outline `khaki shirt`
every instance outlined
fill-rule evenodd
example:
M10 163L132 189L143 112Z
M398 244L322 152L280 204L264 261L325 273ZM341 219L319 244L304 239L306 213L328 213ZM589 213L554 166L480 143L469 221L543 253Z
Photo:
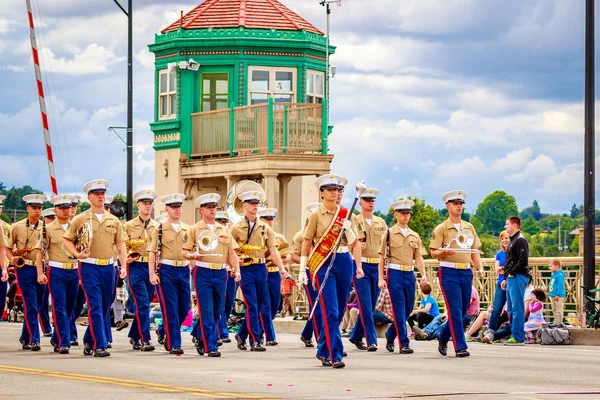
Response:
M381 217L373 216L371 224L368 224L363 215L361 214L356 217L357 221L357 225L359 232L362 231L363 238L365 239L366 247L362 252L362 257L369 258L378 258L378 253L388 228L385 222Z
M94 213L91 208L73 218L69 227L63 237L70 240L74 243L76 242L76 234L82 227L86 223L92 222L92 237L90 249L90 257L100 259L108 259L113 257L114 253L113 247L124 242L126 238L125 234L119 219L105 210L101 223Z
M4 221L0 219L0 229L2 232L4 237L5 243L5 247L9 246L9 244L11 240L11 236L12 226Z
M254 229L248 242L249 245L263 247L260 251L251 252L245 255L248 258L265 258L265 253L268 248L275 247L277 244L275 237L272 230L269 225L257 218L256 223L257 225ZM249 230L248 223L245 218L231 227L231 234L234 239L240 246L246 243Z
M0 247L7 247L8 241L8 237L6 236L5 229L1 224L0 226Z
M46 226L46 236L47 256L45 261L43 262L52 261L63 263L68 263L79 262L67 252L64 247L64 235L66 231L56 218L55 220ZM42 244L40 239L37 247L41 252L42 248Z
M186 224L182 222L179 223L179 229L177 232L170 223L167 221L162 224L161 257L161 259L188 261L184 259L182 249L187 246L191 242L190 233L190 227ZM158 227L153 231L147 246L147 251L156 253L157 247L159 229Z
M202 220L191 227L189 232L190 238L183 246L183 249L190 251L196 250L200 253L221 254L218 256L212 256L204 257L200 262L223 264L227 262L227 258L230 250L235 250L238 246L228 229L223 225L217 222L214 225L214 231L218 238L217 248L213 251L205 252L198 248L198 235L203 231L210 230L210 227Z
M390 263L402 265L414 265L414 260L421 256L427 255L427 252L424 248L420 236L414 231L409 228L406 236L402 233L399 226L396 225L389 229L390 237L390 252L389 250ZM383 239L379 249L379 254L385 256L387 235L382 238Z
M124 228L127 235L127 239L136 240L142 239L148 242L151 237L154 230L158 228L159 224L155 220L151 219L145 229L144 224L139 216L125 223ZM139 253L142 258L148 256L147 245L141 245L131 250Z
M437 226L434 230L431 237L430 244L430 249L440 249L445 246L445 244L456 238L458 232L451 220L448 219ZM472 254L466 253L457 253L451 256L444 256L438 260L456 263L470 263L472 260ZM470 230L474 236L474 241L471 249L478 249L481 245L480 239L479 239L475 229L472 224L461 220L460 225L460 230ZM459 248L458 244L454 241L450 244L450 248Z
M32 226L28 224L28 218L27 218L16 223L12 227L11 236L11 240L8 241L8 247L12 250L21 250L27 248L37 248L39 240L41 239L42 223L41 218L36 225ZM24 259L32 261L36 261L36 252L32 251L23 256Z
M294 235L290 249L290 254L296 254L300 255L302 246L304 240L303 235L303 230L301 230Z
M311 240L315 242L321 238L331 223L331 222L335 214L331 212L321 203L318 208L311 212L304 229L303 238ZM358 230L356 215L352 215L350 219L352 223L352 228L351 228L356 235L358 239L362 239L365 233ZM348 246L347 241L344 233L341 242L341 246Z

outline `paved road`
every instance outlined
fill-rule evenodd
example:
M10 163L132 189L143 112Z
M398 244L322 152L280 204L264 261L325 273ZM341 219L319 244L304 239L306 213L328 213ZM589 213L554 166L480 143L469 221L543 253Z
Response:
M600 384L597 379L600 368L600 347L568 346L544 347L535 345L517 348L495 345L471 344L471 358L459 359L452 356L444 358L437 354L436 343L414 342L414 355L390 354L382 347L378 353L364 353L348 346L347 368L338 370L320 367L312 349L305 349L294 334L279 334L280 345L263 353L243 352L236 349L233 343L222 346L223 357L217 359L199 358L185 333L184 356L168 355L162 348L152 353L133 352L127 344L126 332L114 332L115 342L111 357L101 359L82 356L80 346L67 356L52 353L47 337L43 341L43 349L39 354L21 350L17 341L20 325L0 323L0 378L3 382L0 398L18 399L43 398L47 400L76 398L91 399L152 399L221 398L390 399L394 398L431 399L600 399Z

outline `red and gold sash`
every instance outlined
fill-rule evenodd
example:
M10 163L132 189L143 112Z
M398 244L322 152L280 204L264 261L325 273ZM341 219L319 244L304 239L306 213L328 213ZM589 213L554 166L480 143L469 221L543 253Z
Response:
M346 219L349 213L349 209L342 207L338 207L330 224L322 236L317 242L309 255L307 265L309 268L310 274L314 277L318 271L327 261L335 249L341 234L344 220Z

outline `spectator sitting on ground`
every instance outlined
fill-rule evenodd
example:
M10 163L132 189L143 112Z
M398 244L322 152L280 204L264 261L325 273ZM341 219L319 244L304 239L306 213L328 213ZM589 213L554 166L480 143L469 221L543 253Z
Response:
M420 288L422 295L419 308L418 308L411 313L407 321L412 330L416 321L419 328L423 328L432 321L435 317L439 315L439 308L436 300L430 294L432 290L432 286L428 283L423 283Z
M476 336L477 332L483 327L486 321L488 321L492 312L492 306L489 306L487 310L481 312L465 333L466 338L467 342L474 340L473 336Z
M528 308L530 313L527 321L525 324L525 337L526 335L525 343L532 344L536 342L537 332L545 321L543 315L543 303L546 299L546 295L542 289L534 289L532 292L532 296Z
M354 290L352 290L349 295L345 313L340 327L342 335L349 335L348 329L354 326L357 320L359 313L358 304L358 300Z
M381 290L375 308L374 317L375 325L388 324L393 322L393 312L391 303L391 299L389 295L389 291L387 288Z
M493 337L495 342L499 342L511 336L512 333L510 323L510 315L509 320L499 326L496 332ZM525 289L524 302L524 306L526 318L528 318L530 313L529 309L529 305L532 299L533 285L529 284ZM484 344L485 343L491 344L493 342L483 340ZM506 311L507 315L508 313L507 309ZM486 333L485 338L488 334Z

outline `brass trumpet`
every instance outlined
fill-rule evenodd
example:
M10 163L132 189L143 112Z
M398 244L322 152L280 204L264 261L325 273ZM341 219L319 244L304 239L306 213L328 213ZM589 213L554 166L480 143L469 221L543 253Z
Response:
M15 265L18 269L25 265L25 261L24 256L28 255L28 254L33 251L37 249L34 248L23 248L25 249L17 250L13 251L13 256L17 258Z
M248 255L252 253L263 250L263 246L256 246L247 244L242 242L238 242L239 248L235 249L236 254L240 257L244 259L243 266L246 266L251 264L252 262L252 258Z
M128 257L133 258L131 259L136 260L142 255L138 252L134 250L138 249L141 246L147 243L147 239L129 239L125 241L127 252Z

